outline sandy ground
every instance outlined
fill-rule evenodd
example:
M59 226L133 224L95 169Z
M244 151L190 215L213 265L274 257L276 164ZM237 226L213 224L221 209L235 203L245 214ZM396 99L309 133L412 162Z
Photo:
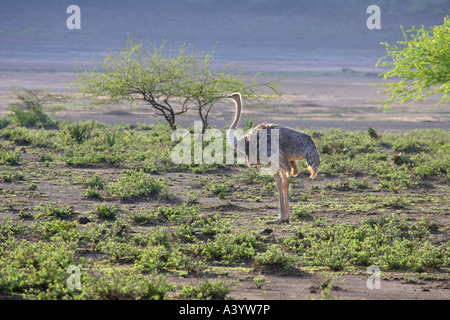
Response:
M380 104L372 101L382 99L384 94L376 93L383 87L371 85L382 81L371 72L353 70L357 72L343 72L339 69L332 70L308 69L289 73L282 86L283 96L280 100L270 100L265 103L244 106L243 119L248 118L257 123L265 121L278 123L301 129L341 128L347 130L366 130L369 126L381 131L401 131L419 128L450 128L450 106L441 105L438 109L434 107L439 97L433 97L426 101L415 103L409 106L398 105L385 112L379 108ZM154 123L164 119L156 116L153 110L146 105L138 104L132 106L126 105L93 106L85 101L78 101L67 105L65 109L52 115L56 119L72 121L98 120L109 124L118 123ZM8 106L14 100L10 88L18 87L46 89L51 92L64 93L75 93L67 84L75 78L75 73L65 72L4 72L0 73L0 115L4 116L9 113ZM211 125L221 128L229 124L233 118L233 106L229 101L214 107L209 117ZM198 120L196 110L191 111L178 117L177 122L184 127L192 126ZM283 76L283 67L279 67Z

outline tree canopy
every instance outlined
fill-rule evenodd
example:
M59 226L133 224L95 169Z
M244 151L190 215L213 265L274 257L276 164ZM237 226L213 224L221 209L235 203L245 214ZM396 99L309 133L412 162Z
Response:
M250 78L241 72L233 72L228 64L218 72L212 68L212 54L207 54L203 56L196 54L190 46L183 44L172 50L165 50L165 40L159 48L152 45L146 47L140 42L130 38L125 49L119 52L111 52L101 61L94 61L94 66L91 70L79 72L76 80L71 84L95 103L110 103L128 101L144 101L155 109L157 114L163 116L173 129L176 123L176 116L187 112L189 107L196 107L203 124L203 131L208 125L208 116L212 107L227 94L233 91L240 91L249 102L263 97L269 97L281 94L277 86L281 79L277 79L260 83L256 81L259 73ZM269 90L262 90L265 86Z
M448 103L450 100L449 94L450 88L450 20L448 16L444 19L443 25L434 26L429 30L425 30L423 26L419 29L413 28L406 31L401 27L404 38L403 42L398 40L397 45L384 44L387 50L387 56L378 61L377 66L389 69L388 71L381 74L384 79L395 78L399 81L391 82L386 82L382 84L385 88L384 92L387 96L386 100L382 101L382 105L385 110L394 104L405 103L410 104L416 101L422 100L432 95L437 94L442 95L436 107L443 103Z

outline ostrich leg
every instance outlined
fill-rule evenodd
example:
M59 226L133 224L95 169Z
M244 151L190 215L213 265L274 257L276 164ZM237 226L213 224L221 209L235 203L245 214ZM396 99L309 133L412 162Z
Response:
M288 212L286 217L286 204L285 200L286 198L284 194L284 185L282 177L281 177L279 172L277 172L274 176L275 181L277 189L279 194L280 212L280 218L276 220L272 221L269 221L268 224L276 224L286 222L290 221L289 220L289 214Z
M289 191L289 172L288 172L281 170L281 174L283 179L283 186L284 206L284 217L282 214L280 223L281 222L285 223L289 223L290 216L289 203L288 195Z

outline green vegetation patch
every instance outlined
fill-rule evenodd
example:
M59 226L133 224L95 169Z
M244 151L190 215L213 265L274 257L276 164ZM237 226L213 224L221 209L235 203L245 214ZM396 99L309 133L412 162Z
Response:
M112 126L97 122L60 123L51 129L18 126L12 122L4 121L0 130L0 272L0 293L9 297L36 299L232 299L229 274L247 279L252 272L267 275L283 273L313 272L323 269L331 273L365 273L368 266L377 264L383 272L425 273L445 279L450 263L450 247L448 242L450 137L448 130L415 130L405 133L331 130L307 131L313 138L321 155L321 166L316 180L310 180L303 161L298 162L299 176L290 180L291 223L287 225L265 225L278 214L278 196L273 178L243 165L202 164L177 166L169 160L172 148L171 129L167 124L130 126L121 124ZM67 285L69 268L79 270L81 288L72 289ZM252 275L256 286L269 286L269 282ZM186 284L192 278L196 284Z

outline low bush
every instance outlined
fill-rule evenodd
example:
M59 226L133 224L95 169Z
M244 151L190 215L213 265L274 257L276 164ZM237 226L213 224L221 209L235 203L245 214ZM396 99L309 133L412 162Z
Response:
M119 197L120 199L143 198L153 197L157 195L164 196L168 196L168 187L164 184L164 180L159 178L157 179L153 178L150 174L146 173L142 170L124 170L121 175L115 183L111 183L106 186L106 190L113 196Z

